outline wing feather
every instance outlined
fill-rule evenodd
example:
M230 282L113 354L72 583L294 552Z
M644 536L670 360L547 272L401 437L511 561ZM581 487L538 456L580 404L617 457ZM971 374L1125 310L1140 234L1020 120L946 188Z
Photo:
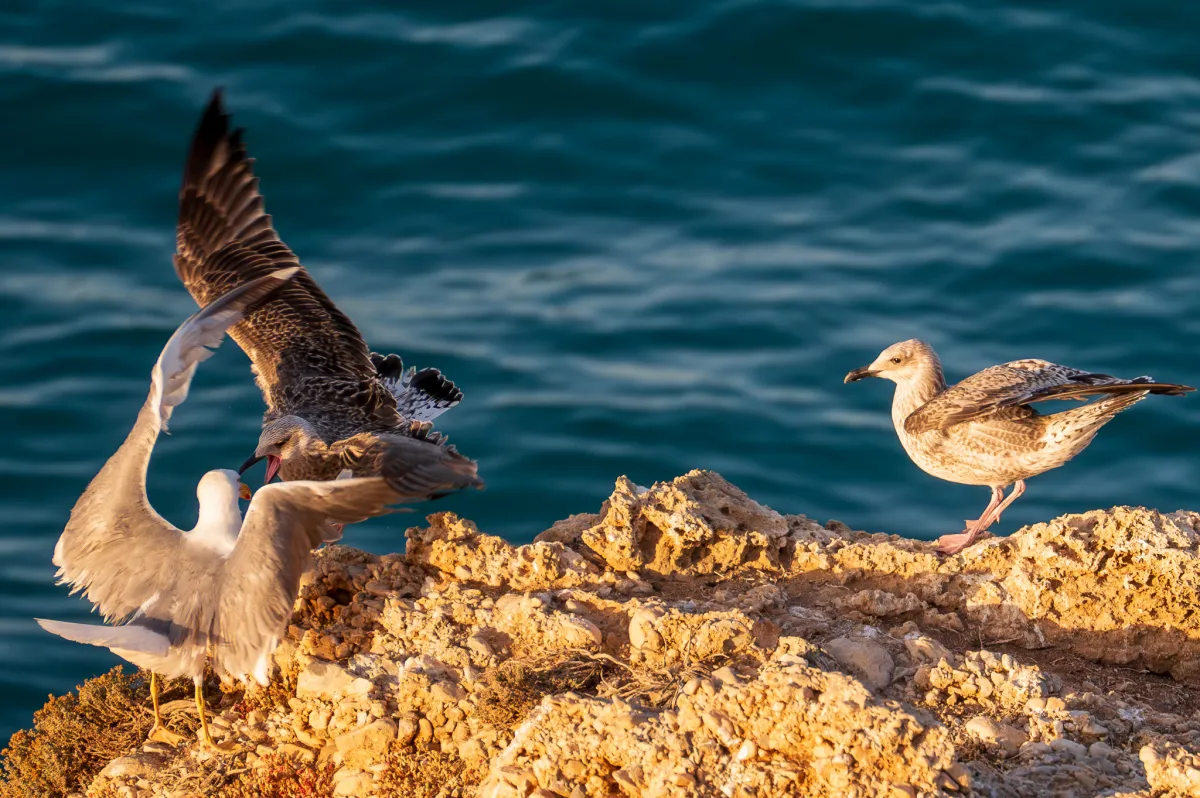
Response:
M280 267L301 267L296 256L280 239L266 210L240 128L230 132L228 115L223 111L221 92L216 91L198 126L188 154L180 196L175 269L189 292L202 307L233 286ZM293 282L231 329L230 334L250 358L271 414L280 415L295 411L297 399L304 391L288 390L299 380L319 376L359 382L373 381L374 371L364 339L349 318L336 307L302 266ZM394 401L384 389L367 396L373 412L394 412ZM220 257L224 247L240 242L247 257ZM346 401L361 406L364 396L348 395Z
M388 506L403 499L382 479L374 477L328 481L295 481L272 484L261 488L252 499L237 543L224 568L216 601L213 637L218 642L217 657L225 671L241 678L252 676L265 684L265 663L284 634L299 588L300 579L316 546L335 537L329 523L350 524L393 511Z
M153 369L149 395L130 434L89 485L72 510L69 520L56 545L53 559L60 581L71 584L74 592L82 591L108 621L120 620L139 610L154 594L170 589L177 579L174 560L182 533L151 508L145 490L146 469L155 443L175 407L185 400L196 365L211 354L210 348L219 345L227 327L241 319L246 309L265 299L294 276L294 270L282 270L263 276L230 292L186 320L169 339Z
M389 433L363 433L339 442L331 447L330 454L340 457L340 466L360 475L381 475L405 501L416 501L439 497L458 490L484 487L484 482L478 478L476 462L458 452L455 447L446 443L440 434L427 429L427 425L414 424L409 434Z
M229 327L243 319L249 309L268 299L297 275L299 267L268 271L227 292L186 320L169 339L153 369L150 401L154 407L161 429L165 429L174 408L186 400L197 365L210 357L223 340ZM236 243L224 248L218 255L224 259L235 260L252 256Z
M1135 391L1176 395L1194 390L1187 386L1156 382L1147 376L1129 380L1117 378L1105 374L1091 373L1041 360L1027 359L987 368L947 389L908 416L905 421L905 429L912 434L947 428L1008 408L1045 401L1074 399L1083 400L1092 395L1125 393Z

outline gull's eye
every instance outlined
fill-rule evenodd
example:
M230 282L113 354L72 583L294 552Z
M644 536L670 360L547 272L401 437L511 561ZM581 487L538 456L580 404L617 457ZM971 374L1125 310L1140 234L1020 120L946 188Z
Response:
M894 357L890 359L893 364L900 364L903 360L899 357Z

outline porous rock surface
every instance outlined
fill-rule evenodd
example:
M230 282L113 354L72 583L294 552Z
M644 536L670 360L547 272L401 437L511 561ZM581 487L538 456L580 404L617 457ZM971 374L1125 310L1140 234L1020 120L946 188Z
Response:
M932 544L776 514L711 472L696 471L646 489L622 478L598 514L572 516L518 548L447 512L408 532L407 554L378 557L338 545L320 552L276 658L284 697L249 712L233 692L213 728L239 752L225 757L154 743L108 766L90 792L136 796L186 795L197 771L259 767L270 757L286 756L301 768L332 766L334 795L383 795L389 753L440 751L473 776L423 793L495 798L637 796L1116 796L1200 796L1200 515L1121 507L1060 518L983 542L948 560L935 555Z

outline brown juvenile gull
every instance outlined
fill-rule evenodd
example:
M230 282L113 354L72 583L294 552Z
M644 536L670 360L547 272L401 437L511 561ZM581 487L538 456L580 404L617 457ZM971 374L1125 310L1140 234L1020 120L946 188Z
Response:
M149 505L145 485L148 462L159 434L165 428L174 408L185 400L197 364L208 357L249 305L277 289L297 273L288 268L257 279L214 301L185 322L168 341L153 370L150 392L127 439L93 479L77 503L53 553L60 580L83 592L110 625L90 625L37 619L44 629L73 641L105 647L138 666L150 670L155 722L150 736L174 744L182 739L163 728L158 707L158 676L194 678L202 744L215 747L208 730L200 683L209 647L218 673L267 684L272 653L282 636L313 548L338 536L333 523L351 523L388 512L387 504L418 497L399 495L380 477L329 482L298 481L265 486L252 498L243 523L237 500L250 495L233 470L208 471L198 483L199 515L195 528L185 533L165 520Z
M1002 512L1026 490L1024 480L1066 463L1086 448L1098 430L1118 413L1151 394L1179 395L1195 390L1188 386L1157 382L1145 376L1129 380L1079 370L1036 359L1025 359L987 368L947 389L939 357L927 343L913 339L890 345L869 366L848 372L845 383L875 376L896 382L891 418L905 451L920 468L938 478L962 484L990 486L993 499L978 520L968 520L965 532L939 537L939 552L952 555L969 545L978 534L1000 519ZM1030 405L1041 401L1074 399L1084 401L1095 394L1104 397L1082 407L1044 416ZM1004 487L1014 485L1012 493L1005 499Z
M356 477L381 475L405 496L424 492L430 499L459 488L482 487L475 462L459 454L432 426L432 420L462 399L462 393L436 369L405 370L399 356L372 353L353 324L302 267L293 282L230 329L230 335L248 355L267 406L262 430L255 452L238 473L267 458L266 483L279 473L284 480L332 480L347 469ZM231 131L219 91L214 94L193 136L180 193L175 269L187 289L201 307L237 284L281 267L300 267L297 256L281 241L267 212L240 129ZM230 242L240 242L247 257L217 261L212 254Z

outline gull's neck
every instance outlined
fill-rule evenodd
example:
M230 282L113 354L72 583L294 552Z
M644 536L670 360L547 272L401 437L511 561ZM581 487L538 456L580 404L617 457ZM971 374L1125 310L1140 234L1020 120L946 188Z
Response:
M236 544L242 523L242 518L236 492L227 497L207 494L201 500L198 520L196 525L187 535L187 540L196 545L210 549L223 556L228 556Z
M903 423L913 412L927 403L945 390L946 384L940 363L934 362L923 365L919 371L907 379L896 383L892 406L892 417L894 426L902 438L905 434Z

